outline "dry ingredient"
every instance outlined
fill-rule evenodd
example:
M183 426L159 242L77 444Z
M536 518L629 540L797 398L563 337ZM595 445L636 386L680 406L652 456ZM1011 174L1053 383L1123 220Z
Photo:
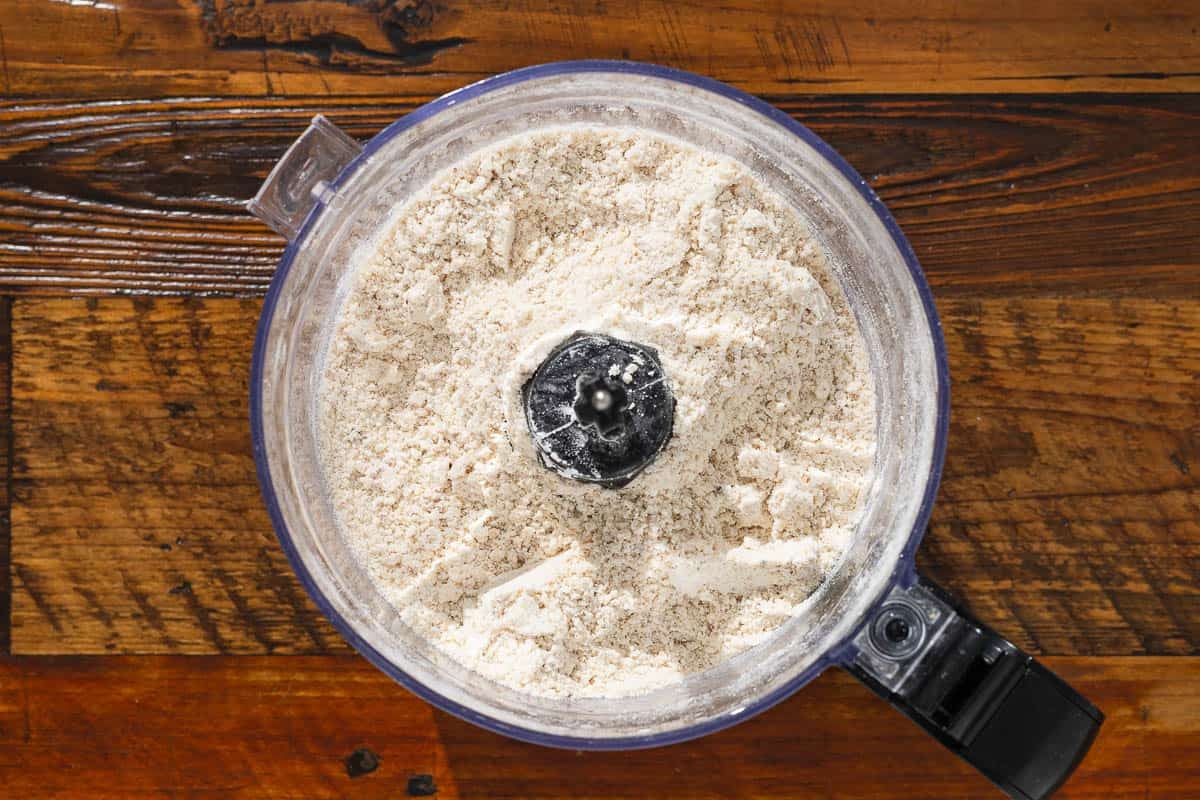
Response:
M626 696L669 684L757 644L791 616L839 560L852 534L871 470L875 439L873 394L863 341L819 244L794 211L738 162L671 138L617 127L558 126L493 144L440 174L399 209L376 253L354 272L327 351L318 413L323 468L344 535L374 582L410 626L456 660L502 684L542 696ZM645 343L658 351L677 402L673 436L656 461L624 488L613 490L567 480L538 463L523 414L520 388L554 346L581 329Z

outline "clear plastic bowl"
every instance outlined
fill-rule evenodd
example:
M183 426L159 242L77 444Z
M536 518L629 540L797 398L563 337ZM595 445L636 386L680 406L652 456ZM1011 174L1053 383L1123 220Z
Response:
M887 210L858 174L820 138L768 104L717 82L669 69L621 62L568 62L509 72L442 97L392 124L361 149L334 129L320 130L271 175L257 212L276 214L276 228L292 238L268 294L257 334L251 380L251 409L254 449L265 500L282 545L306 590L351 644L387 674L428 702L486 728L537 743L581 749L618 749L659 745L707 734L753 715L794 692L828 666L852 658L851 639L886 591L913 579L912 554L927 522L942 463L948 416L948 376L942 336L929 291L912 251ZM634 126L680 138L736 158L796 206L826 248L868 345L877 399L877 453L866 508L847 556L797 616L757 647L686 680L642 696L614 699L554 700L522 694L470 672L408 629L374 587L338 532L316 450L316 400L326 342L358 253L367 252L394 208L445 166L502 137L544 126L575 122ZM314 182L313 170L331 178Z

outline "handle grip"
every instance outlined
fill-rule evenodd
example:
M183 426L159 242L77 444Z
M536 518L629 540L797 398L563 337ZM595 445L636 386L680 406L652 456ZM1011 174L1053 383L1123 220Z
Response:
M362 150L361 145L322 116L316 115L306 130L289 148L267 177L254 198L247 203L247 210L289 241L297 236L310 211L318 201L327 200L328 185Z
M896 586L856 637L857 654L846 669L974 767L1015 800L1043 800L1061 786L1086 755L1105 717L1095 706L1041 664L969 614L942 589L926 579L920 578L909 586Z

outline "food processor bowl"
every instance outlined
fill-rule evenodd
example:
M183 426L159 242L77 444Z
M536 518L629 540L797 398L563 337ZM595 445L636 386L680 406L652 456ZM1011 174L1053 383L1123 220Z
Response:
M906 683L931 673L938 648L949 648L951 629L973 622L937 591L916 579L912 556L929 519L945 451L949 406L949 380L943 338L928 286L907 242L885 207L860 176L821 139L778 109L723 84L681 71L624 62L566 62L509 72L448 94L398 120L361 147L319 116L272 172L249 208L290 240L265 301L256 341L251 379L253 445L265 501L282 545L306 590L347 640L384 672L430 703L485 728L534 743L580 749L614 749L656 746L704 735L743 720L790 695L833 663L845 665L898 705L906 699ZM462 666L409 629L374 587L337 526L317 451L317 398L327 343L354 266L371 253L396 208L441 170L474 151L509 136L548 126L578 123L625 126L668 135L737 159L796 208L824 247L867 344L877 401L877 444L872 481L849 551L798 614L759 645L712 668L645 695L618 698L556 699L527 695L487 679ZM875 632L882 610L910 615ZM896 658L888 656L889 636L907 630Z

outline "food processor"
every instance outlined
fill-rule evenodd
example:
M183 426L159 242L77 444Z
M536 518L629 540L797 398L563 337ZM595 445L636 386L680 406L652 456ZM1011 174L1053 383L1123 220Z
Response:
M323 613L356 649L396 681L435 706L487 729L533 743L576 749L608 750L666 745L726 728L783 700L830 666L844 667L1015 798L1046 798L1085 756L1104 715L1040 664L982 624L914 569L914 553L929 520L945 451L949 408L949 379L942 333L928 287L910 247L887 209L859 175L819 137L774 107L728 86L687 72L628 62L583 61L543 65L505 73L443 96L403 117L362 146L319 115L273 169L248 209L289 241L264 303L250 374L253 447L263 494L278 537L298 577ZM473 673L409 629L375 587L340 533L317 455L316 409L326 347L353 268L370 255L395 209L445 167L502 138L545 127L576 123L631 127L677 138L737 159L799 211L826 252L866 342L876 394L877 449L863 510L847 553L796 615L762 643L703 672L641 696L558 699L527 695ZM606 359L628 356L653 366L652 343L630 343L583 330L551 355L524 389L530 431L556 435L553 415L568 407L593 452L589 459L561 458L562 447L543 447L537 457L568 480L591 482L597 492L620 491L669 439L672 401L666 382L646 383L647 410L641 418L616 419L610 411L622 386L604 381Z

